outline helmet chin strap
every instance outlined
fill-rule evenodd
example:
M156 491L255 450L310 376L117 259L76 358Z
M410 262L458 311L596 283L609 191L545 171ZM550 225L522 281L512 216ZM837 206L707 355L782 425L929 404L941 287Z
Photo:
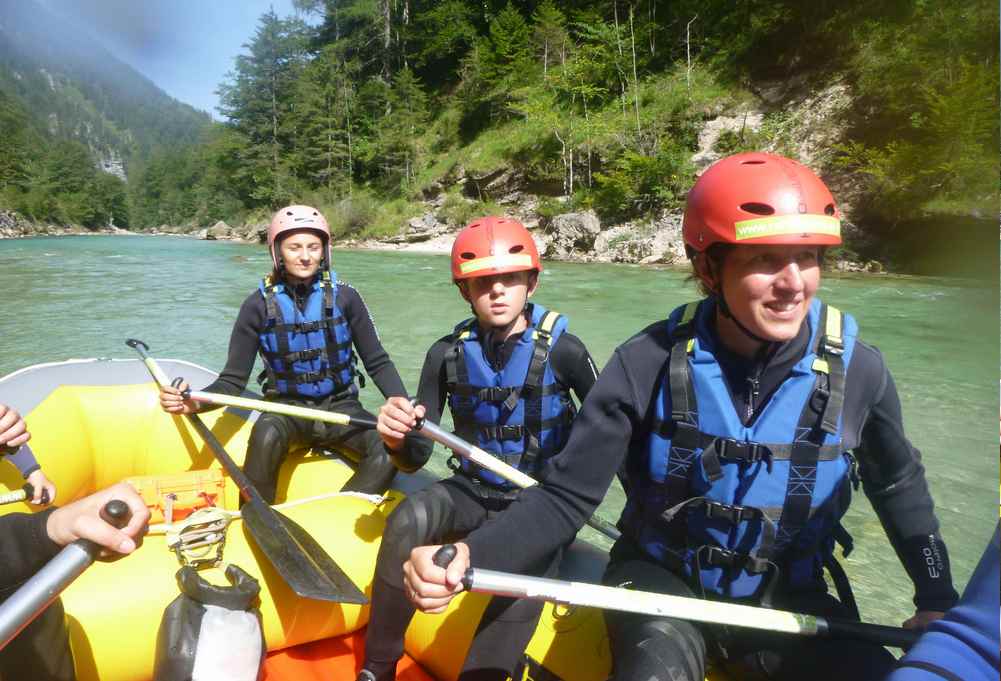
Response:
M747 328L731 311L721 291L717 294L718 308L723 316L733 321L736 326L744 335L753 340L764 345L767 349L773 341L760 337Z
M724 317L733 321L737 328L746 336L755 342L763 344L762 350L766 350L771 347L772 341L758 336L745 326L732 312L725 298L721 281L722 277L713 272L710 264L709 270L714 280L719 283L712 287L714 295L717 301L717 308Z

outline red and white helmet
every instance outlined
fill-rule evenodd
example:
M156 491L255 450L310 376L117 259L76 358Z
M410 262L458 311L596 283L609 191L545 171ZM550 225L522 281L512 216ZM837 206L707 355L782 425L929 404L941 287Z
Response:
M272 257L275 268L279 268L279 257L277 251L277 244L283 236L294 231L309 230L317 233L324 242L326 249L327 267L331 265L330 231L327 222L321 213L313 207L302 205L291 205L278 210L273 216L267 234L268 249Z
M683 233L685 244L696 252L703 252L715 243L762 245L797 245L802 244L827 246L840 244L840 213L829 189L809 168L793 160L780 156L757 151L733 155L719 160L703 173L688 194L684 216Z
M515 219L495 216L486 216L472 221L458 234L452 246L451 257L452 278L454 282L472 278L521 271L536 271L541 273L543 269L536 244L527 229Z

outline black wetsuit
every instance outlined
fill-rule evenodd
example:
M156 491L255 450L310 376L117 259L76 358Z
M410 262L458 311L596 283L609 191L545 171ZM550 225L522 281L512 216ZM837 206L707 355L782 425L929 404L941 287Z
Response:
M74 681L75 673L63 608L61 600L57 599L0 652L0 681ZM6 601L21 585L58 553L61 547L50 539L46 530L47 521L55 506L33 514L15 513L0 517L0 602Z
M409 497L390 516L380 549L373 588L372 609L366 640L366 668L373 672L378 681L393 679L397 660L402 656L404 634L415 610L403 593L402 565L416 546L459 540L488 521L498 518L520 492L500 494L460 472ZM464 681L504 680L511 675L533 633L542 605L534 601L493 598L483 616L459 677ZM549 359L557 383L583 401L598 375L585 345L575 336L565 332L553 346ZM445 354L452 346L452 336L446 336L435 342L427 353L419 385L418 402L426 407L426 419L439 423L448 394L445 373ZM394 455L398 466L406 470L416 470L428 460L434 444L426 438L407 435L402 452ZM516 334L503 343L484 345L485 355L497 371L504 366L522 335ZM524 568L527 573L546 574L554 571L560 554L558 545L553 545ZM510 552L515 543L490 547L495 554Z
M473 566L522 573L571 540L602 499L624 460L638 459L647 446L657 396L663 382L671 346L664 323L653 324L616 349L578 415L566 446L552 461L543 485L524 490L502 516L473 530L466 538ZM847 371L843 426L846 449L854 449L864 489L894 548L914 584L917 609L945 611L956 601L946 548L941 539L919 452L908 442L903 431L899 399L891 377L878 350L859 341ZM650 621L645 628L637 616L613 615L608 620L618 680L702 679L703 629L675 620ZM752 636L727 642L741 655L777 648L786 672L810 679L841 677L849 670L853 679L870 678L890 657L876 659L882 649L828 641L782 641L780 636ZM737 409L748 420L761 409L807 347L803 334L754 363L733 356L719 358ZM632 580L638 589L688 592L688 586L624 538L615 545L605 581L614 584ZM841 608L820 583L812 591L792 593L777 589L775 607L832 612ZM941 559L935 570L929 571L924 558L927 550ZM500 551L496 547L518 547Z
M316 446L347 451L358 459L358 469L342 489L372 493L383 492L396 472L376 431L320 423L274 414L262 414L251 431L244 471L264 498L271 503L275 500L278 469L290 448ZM393 363L383 347L366 306L357 290L343 282L338 282L336 304L350 326L353 345L367 373L385 397L406 396L405 387ZM260 347L260 336L267 319L265 300L259 291L255 291L242 304L231 335L227 363L217 379L202 390L240 396L248 382ZM321 399L282 396L279 401L372 418L353 394L334 395ZM301 310L309 295L309 286L289 287Z

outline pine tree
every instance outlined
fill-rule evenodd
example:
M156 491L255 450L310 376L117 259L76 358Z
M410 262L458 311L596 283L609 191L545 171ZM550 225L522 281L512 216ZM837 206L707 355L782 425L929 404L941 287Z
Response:
M255 203L275 207L291 199L295 189L288 155L294 144L295 129L290 119L296 103L295 83L305 64L308 33L306 25L298 19L281 20L272 10L261 16L253 41L243 46L250 51L237 57L235 71L227 75L229 80L220 87L221 112L233 127L248 139L249 145L241 155L241 160L248 165L254 184L251 196Z

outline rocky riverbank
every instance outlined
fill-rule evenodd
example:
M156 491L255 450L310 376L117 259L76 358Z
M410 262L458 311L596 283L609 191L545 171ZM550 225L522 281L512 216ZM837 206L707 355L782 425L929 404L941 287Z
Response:
M448 253L459 228L455 214L474 214L487 203L520 221L533 232L544 258L553 260L645 264L680 264L686 261L681 232L682 212L676 208L645 219L611 224L603 222L593 210L571 210L553 215L553 206L565 205L567 197L559 195L560 188L534 185L506 166L483 172L472 172L457 164L423 191L420 214L409 219L395 235L378 239L352 236L336 241L337 246L348 248ZM819 91L804 87L800 82L761 84L754 101L741 103L725 110L708 111L691 162L699 172L731 151L737 142L797 157L818 168L828 167L835 143L843 136L844 114L852 99L845 83L834 83ZM221 220L212 225L160 226L145 233L258 243L264 243L268 224L254 221L233 227ZM865 241L867 235L852 222L854 198L858 195L858 181L849 174L834 174L826 178L837 196L844 217L842 230L849 244ZM101 231L33 224L11 213L0 212L0 237L59 234L129 233L113 227ZM835 258L830 267L844 271L883 272L884 264L877 261L860 262ZM464 211L454 210L464 202ZM539 208L545 201L547 210Z

